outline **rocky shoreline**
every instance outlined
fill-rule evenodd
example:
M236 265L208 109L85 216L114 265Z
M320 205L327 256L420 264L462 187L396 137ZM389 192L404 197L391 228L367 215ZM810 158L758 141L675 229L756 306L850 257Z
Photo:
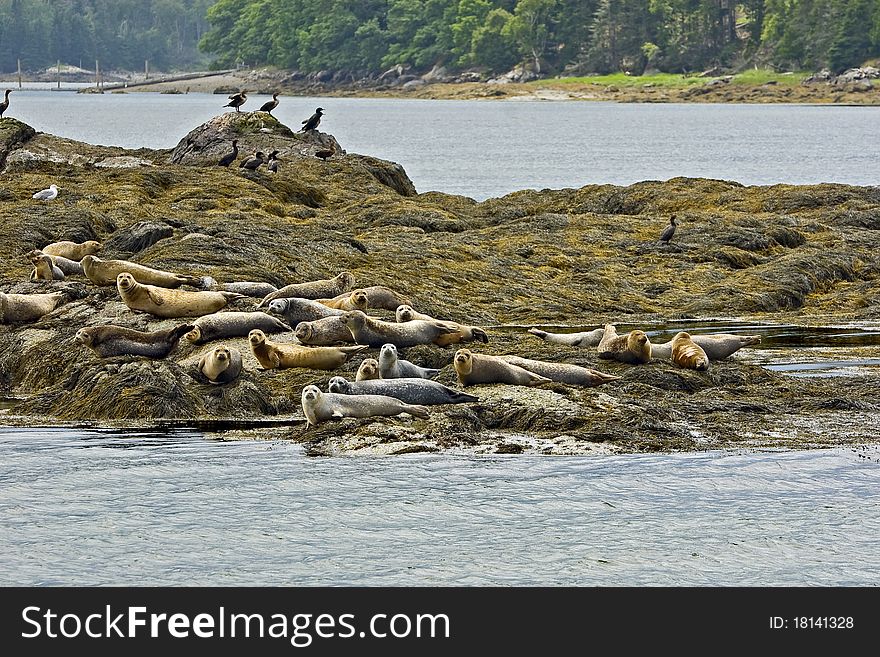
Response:
M663 359L639 367L599 359L595 349L549 344L526 333L528 326L557 325L595 327L611 321L623 330L723 318L814 326L880 323L880 188L837 185L750 187L727 181L682 178L627 186L592 185L577 189L523 191L483 202L436 192L417 192L401 165L345 152L343 143L326 163L313 154L335 141L330 134L295 134L266 114L229 112L183 136L176 150L127 150L81 143L36 132L12 118L0 120L0 210L5 218L0 290L6 293L64 292L66 302L33 324L0 325L0 395L19 400L0 414L1 423L21 425L75 424L125 426L171 423L223 429L222 437L285 439L304 443L309 454L451 452L571 454L692 450L734 447L810 447L875 441L880 408L880 376L794 378L759 366L744 350L702 372L682 369ZM152 332L180 322L129 311L113 287L98 287L75 275L63 281L29 281L28 253L55 240L102 241L102 257L127 259L156 268L224 281L263 281L279 286L352 272L359 286L385 285L410 297L420 312L484 328L490 339L473 350L581 365L621 377L594 389L551 383L536 387L481 385L468 388L479 402L433 407L429 418L348 419L305 427L300 404L302 386L314 383L323 390L336 373L353 379L360 357L331 372L301 369L261 370L242 337L223 341L241 351L246 369L235 384L212 386L196 370L198 358L217 344L194 345L184 341L165 359L124 356L100 359L73 338L80 327L114 323ZM282 165L278 175L215 166L233 137L243 151L280 149ZM456 348L425 345L402 350L406 359L441 370L438 381L460 389L451 361ZM680 217L680 230L668 245L656 240L672 213ZM54 181L62 190L49 204L30 197ZM880 355L880 346L866 345L858 353L867 359ZM232 310L254 310L258 299L241 299Z

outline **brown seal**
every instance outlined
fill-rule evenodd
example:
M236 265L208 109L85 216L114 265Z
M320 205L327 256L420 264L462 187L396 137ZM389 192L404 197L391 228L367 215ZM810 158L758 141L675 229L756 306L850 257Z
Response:
M467 349L460 349L454 354L453 365L459 380L464 386L486 383L503 383L517 385L535 386L551 380L506 361L498 357L482 354L476 354Z
M84 271L80 262L68 259L61 256L53 256L45 253L50 257L54 266L61 270L65 276L78 275L84 275ZM28 258L33 258L36 256L44 255L42 251L38 249L35 249L28 253Z
M603 337L597 348L598 356L605 359L610 359L629 364L644 364L649 362L652 356L651 344L647 336L643 331L636 330L619 337L613 324L606 324L604 330Z
M299 367L323 370L332 370L338 368L355 354L367 348L361 345L334 347L309 347L296 344L282 343L274 343L267 340L265 334L258 329L250 332L248 338L252 352L262 367L266 369Z
M31 280L65 280L65 275L61 269L55 265L51 256L42 254L30 256L30 260L34 268L30 277Z
M77 243L70 241L64 241L54 242L42 248L41 251L48 255L59 256L79 262L87 255L93 255L99 252L102 247L101 243L93 240L82 243Z
M528 359L515 356L500 356L502 360L555 381L575 385L595 387L621 378L595 370L571 364L550 362Z
M377 380L380 378L378 360L371 358L366 358L361 363L357 371L356 377L356 381Z
M443 347L455 344L478 341L488 343L488 335L485 330L479 327L465 325L455 322L446 320L442 320L444 324L455 325L458 331L442 336L433 343ZM417 320L435 322L441 321L428 315L415 311L410 305L402 304L395 309L395 316L398 323L403 323Z
M429 417L431 411L425 406L407 404L393 397L367 394L363 395L351 395L332 393L322 393L317 386L310 385L303 388L301 398L302 407L309 425L314 426L325 420L348 417L361 418L381 416L393 416L405 413L423 419Z
M233 382L240 376L242 369L242 357L239 350L222 345L202 355L198 365L199 371L213 384L219 385Z
M692 340L690 335L685 332L680 332L674 336L672 343L672 348L671 357L673 362L680 367L704 371L709 369L709 358L704 350Z
M294 333L298 341L304 345L321 346L327 346L342 343L353 343L354 341L351 333L341 316L331 316L316 320L297 323Z
M432 343L436 344L444 336L458 332L459 326L451 323L435 321L415 320L403 323L387 322L366 315L361 311L352 311L344 314L343 318L357 343L376 347L380 347L386 343L391 343L398 347L407 347Z
M142 356L153 358L165 358L178 344L180 339L185 333L193 328L191 324L184 324L174 328L151 332L144 332L121 326L109 325L82 328L78 330L75 337L80 343L89 348L101 358L125 355Z
M318 302L330 308L344 311L361 310L367 309L368 299L366 291L359 289L332 299L317 299Z
M21 294L0 292L0 324L7 324L33 322L54 310L61 302L64 296L62 292L39 294Z
M703 349L710 360L721 360L731 355L743 347L761 343L761 336L757 335L745 336L730 334L698 334L690 336L692 340ZM671 358L672 352L672 340L662 344L652 344L652 358L661 359Z
M268 305L272 300L286 298L320 299L333 298L352 289L355 282L354 276L350 272L344 271L333 278L289 285L281 288L265 296L259 306Z
M192 322L193 326L192 330L185 336L187 340L195 344L199 344L220 338L241 337L247 336L254 329L259 329L267 333L278 333L290 331L293 329L276 317L259 311L249 312L225 311L202 316Z
M103 260L93 255L86 255L81 262L85 275L93 284L105 286L115 285L119 274L124 272L131 274L138 283L168 288L177 288L185 284L200 287L202 282L200 277L178 274L156 269L139 264L123 260Z
M399 305L404 304L411 305L411 301L389 288L382 286L371 286L364 288L358 288L367 295L367 304L366 308L373 309L381 309L395 311ZM345 296L345 293L336 297L335 300Z
M598 328L591 331L571 333L552 333L533 327L528 330L528 333L536 336L550 343L581 347L591 347L598 346L604 333L604 328Z
M159 317L171 318L200 316L214 313L227 305L229 301L244 297L240 294L229 292L199 291L187 291L154 286L138 283L130 273L124 272L117 276L117 289L123 301L130 309L144 311Z

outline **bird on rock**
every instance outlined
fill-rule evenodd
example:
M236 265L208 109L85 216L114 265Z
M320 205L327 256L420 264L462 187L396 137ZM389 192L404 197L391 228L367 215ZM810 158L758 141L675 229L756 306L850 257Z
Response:
M677 225L676 222L676 216L672 215L670 218L670 223L663 231L659 239L660 242L667 243L671 240L676 230Z
M237 158L239 153L237 144L239 140L232 140L232 151L223 156L218 162L219 166L227 167Z
M272 94L272 100L266 102L260 107L260 111L269 113L271 115L272 110L276 108L279 103L278 96L278 92Z
M325 161L336 153L335 147L331 144L328 149L323 149L315 151L315 156Z
M277 173L280 161L277 157L279 150L274 150L268 155L267 168L271 173Z
M239 93L228 96L230 102L222 107L234 107L236 110L236 112L240 112L240 107L246 102L247 98L247 91L242 91Z
M254 171L265 162L265 154L260 151L256 151L253 156L246 159L239 164L239 167Z
M0 118L2 118L3 113L8 109L9 105L9 94L14 90L10 89L6 89L3 102L0 102Z
M303 126L300 131L311 131L316 129L320 123L322 115L324 110L319 107L312 116L308 119L302 122Z
M32 199L50 201L56 198L58 194L58 189L55 184L51 184L49 188L41 190L32 195Z

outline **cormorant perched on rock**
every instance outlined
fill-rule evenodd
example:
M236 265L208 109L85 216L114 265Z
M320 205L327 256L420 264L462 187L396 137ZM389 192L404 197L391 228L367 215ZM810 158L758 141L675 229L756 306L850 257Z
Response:
M39 191L32 195L32 199L50 201L56 198L58 194L58 189L55 184L51 184L49 188Z
M266 112L271 115L272 110L278 105L278 92L272 93L272 100L265 103L260 107L260 111Z
M318 126L320 122L321 118L323 114L323 109L319 107L312 116L308 119L303 121L303 128L299 131L308 131L315 130Z
M315 156L325 161L336 153L335 147L331 143L330 148L326 149L322 149L315 152Z
M663 231L660 237L660 241L664 243L669 243L675 232L677 224L676 223L676 216L672 215L670 218L670 223Z
M14 90L10 89L5 89L4 102L0 102L0 117L1 119L3 114L9 106L9 94Z
M238 152L237 140L232 140L232 145L233 151L223 156L218 163L219 166L228 167L238 156Z
M267 168L271 173L277 173L279 164L279 160L277 157L279 150L274 150L268 155Z
M265 155L260 151L256 151L253 156L246 159L240 163L239 167L254 171L261 165L265 162Z
M222 107L234 107L236 110L236 112L240 112L240 106L244 104L247 99L247 91L242 91L242 92L228 96L230 102Z

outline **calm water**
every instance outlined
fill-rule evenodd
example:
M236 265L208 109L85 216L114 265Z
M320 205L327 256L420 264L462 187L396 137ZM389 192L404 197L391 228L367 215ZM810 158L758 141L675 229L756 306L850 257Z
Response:
M0 585L134 584L199 585L878 585L880 523L880 447L816 451L560 458L424 456L310 459L295 444L257 442L223 442L184 432L127 434L65 429L0 429Z
M483 199L526 188L578 187L593 183L629 184L637 181L685 176L720 178L753 184L839 182L870 185L879 184L876 166L877 124L880 108L786 105L632 104L552 101L444 101L283 97L274 115L294 129L320 105L326 110L320 129L333 134L347 151L372 155L402 163L420 192L436 190ZM23 120L39 130L92 143L136 147L172 148L188 131L224 111L225 95L201 94L170 95L143 93L93 95L24 89L13 94L9 115ZM269 96L251 96L245 108L257 109Z

